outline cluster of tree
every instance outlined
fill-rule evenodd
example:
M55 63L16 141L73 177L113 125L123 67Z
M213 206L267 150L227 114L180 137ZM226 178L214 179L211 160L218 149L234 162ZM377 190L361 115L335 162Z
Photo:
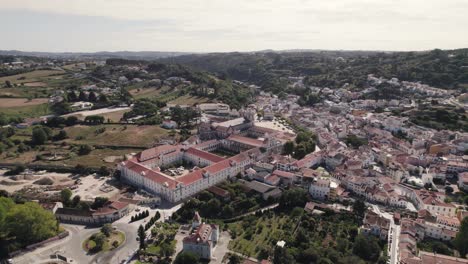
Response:
M104 245L105 244L107 239L106 235L102 232L100 232L93 234L89 239L89 240L94 242L95 244L93 248L90 250L93 252L98 252L102 250Z
M14 135L15 135L15 129L12 127L0 127L0 154L4 152L6 150L15 146L15 141L10 138Z
M178 104L177 106L173 107L170 109L171 115L172 120L176 122L179 128L190 128L192 125L194 120L200 116L200 113L196 110L190 107L185 108L181 108Z
M452 242L455 247L458 251L461 256L465 258L467 258L466 257L468 253L468 218L466 217L462 220L459 231L456 236L454 240Z
M192 252L184 251L177 255L174 261L174 264L197 264L201 263L200 261L200 257Z
M307 201L307 191L302 188L292 188L294 189L290 189L283 192L279 200L279 204L278 208L281 210L285 210L287 211L293 209L291 208L299 207L303 208L305 205Z
M159 60L164 62L179 63L218 74L224 78L229 78L248 82L260 85L264 89L278 94L289 89L285 77L292 76L306 76L304 84L321 87L340 88L347 84L348 89L362 88L367 85L367 74L373 74L387 78L396 77L401 80L410 81L421 81L432 86L450 89L460 87L468 82L468 75L461 66L468 64L468 49L460 49L458 50L434 50L430 52L395 52L391 53L356 51L289 52L285 53L270 52L248 53L223 53L199 55L187 55Z
M195 211L198 211L202 217L214 219L227 219L232 218L256 209L262 207L269 205L276 201L272 198L266 201L265 201L261 195L252 191L252 192L247 193L243 190L241 185L237 183L225 183L220 186L229 192L231 198L229 201L223 200L215 196L211 193L207 191L200 192L196 197L189 200L183 204L181 208L172 215L172 219L175 221L185 223L189 222L193 217Z
M361 138L353 134L351 134L346 137L345 141L347 145L352 147L356 149L360 147L360 146L367 145L368 143L367 139L363 138Z
M86 116L83 123L91 125L96 125L103 124L105 120L106 119L102 116L96 115L92 115L90 116Z
M88 94L83 91L79 91L78 97L75 92L76 91L69 91L66 96L66 100L69 102L73 102L84 101L94 102L107 103L108 99L106 95L104 94L97 95L96 93L92 91Z
M156 222L156 221L160 219L161 215L160 217L160 214L158 210L155 215L152 217L150 219L145 225L145 231L152 227ZM146 212L148 212L147 210Z
M468 132L468 114L464 109L445 106L438 106L434 107L430 106L429 107L421 106L419 110L415 111L410 114L410 121L418 125L419 125L439 130L447 129L450 130L457 130L461 131Z
M149 211L147 210L145 211L143 211L131 217L131 218L130 222L134 222L145 218L149 216Z
M356 263L360 264L371 263L386 263L387 257L382 249L384 245L379 243L375 237L359 235L358 228L359 224L351 214L345 212L337 213L325 209L323 215L308 214L300 207L290 207L288 208L280 208L259 213L246 217L231 229L234 238L233 245L235 249L238 240L246 240L251 243L256 240L255 248L255 258L260 259L272 259L272 263L330 263ZM275 246L271 241L284 240L287 244L283 247ZM265 241L259 240L259 236L266 236ZM281 221L277 224L273 223L277 220ZM267 232L264 230L268 227Z
M42 208L38 203L32 202L26 202L22 204L17 204L10 198L0 197L0 258L6 257L8 253L24 247L30 244L36 243L57 235L59 226L58 222L52 213Z
M142 99L135 100L132 110L128 112L124 113L123 118L125 120L135 117L140 116L145 116L145 118L137 121L146 124L161 124L162 120L159 114L159 109L167 104L160 101L147 98Z
M35 126L32 131L31 144L34 145L43 145L47 141L52 138L52 131L50 128L43 126Z
M323 97L320 96L320 93L313 93L308 89L304 90L306 91L300 93L300 96L297 102L299 105L304 106L313 106L316 104L321 102L323 98Z
M291 155L295 158L297 159L301 159L308 154L314 151L315 151L316 145L316 137L313 133L304 130L304 131L298 133L296 137L295 142L291 141L286 142L284 146L283 147L283 153L286 155Z
M4 113L0 113L0 126L4 126L9 124L12 123L21 123L23 120L24 119L18 116L15 116L7 115Z
M16 175L20 174L26 170L26 167L23 165L18 165L4 173L5 176Z
M75 195L72 200L72 193L70 189L66 188L60 192L60 194L61 202L65 208L74 208L84 210L89 210L90 208L90 204L84 201L81 201L81 197L79 195Z

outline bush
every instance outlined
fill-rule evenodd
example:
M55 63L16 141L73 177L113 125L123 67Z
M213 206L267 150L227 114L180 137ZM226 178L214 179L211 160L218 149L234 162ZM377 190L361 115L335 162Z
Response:
M80 145L80 146L78 150L78 155L88 155L92 150L92 148L88 145Z
M12 175L16 175L21 173L25 171L26 169L26 167L22 165L19 165L14 168L4 173L4 175L8 176Z

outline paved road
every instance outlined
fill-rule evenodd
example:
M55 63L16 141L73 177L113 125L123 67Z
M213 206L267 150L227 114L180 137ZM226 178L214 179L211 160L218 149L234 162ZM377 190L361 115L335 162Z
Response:
M390 230L388 240L389 248L388 246L388 251L390 259L390 264L397 264L398 262L398 247L400 232L400 226L395 224L392 214L385 212L381 212L378 206L373 204L372 203L372 208L374 212L387 219L389 219L390 223Z
M139 243L136 239L138 226L144 224L150 219L149 217L129 224L131 216L137 213L132 211L130 214L113 223L113 226L124 233L126 237L125 241L120 247L109 252L105 252L97 254L87 254L82 248L83 241L93 234L99 231L100 227L90 228L80 225L61 224L63 227L70 232L69 236L63 239L17 257L13 259L13 264L22 264L39 263L48 259L51 254L57 253L71 259L76 263L80 264L95 263L119 263L133 255L138 248ZM148 210L151 217L159 210L162 216L160 221L171 216L176 211L180 208L181 204L170 207L166 207L163 209L149 209L141 206L141 210Z

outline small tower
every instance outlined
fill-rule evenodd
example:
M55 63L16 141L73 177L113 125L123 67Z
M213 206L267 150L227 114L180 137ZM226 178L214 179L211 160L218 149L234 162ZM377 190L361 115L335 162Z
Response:
M202 223L202 219L198 212L199 211L195 211L195 212L192 222L192 228L194 229L196 228Z

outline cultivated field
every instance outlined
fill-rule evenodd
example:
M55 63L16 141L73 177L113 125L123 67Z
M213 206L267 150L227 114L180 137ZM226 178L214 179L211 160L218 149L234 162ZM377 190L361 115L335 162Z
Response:
M210 99L205 97L201 97L188 95L184 95L184 96L177 97L177 98L173 100L168 102L170 104L178 104L182 105L184 104L189 105L193 105L197 104L210 102Z
M135 89L129 90L129 92L133 97L137 99L144 98L149 98L158 96L164 91L163 88L157 89L159 88L141 88L139 89Z
M38 99L34 99L27 103L27 99L15 98L0 98L0 112L8 116L26 118L40 117L41 116L47 115L50 113L49 106L46 98Z
M0 83L4 84L7 80L14 84L26 83L37 82L42 81L45 77L49 77L53 76L54 78L59 77L57 76L63 74L66 72L59 70L37 70L30 72L16 75L1 77L0 79Z
M0 108L8 108L17 107L32 106L37 105L44 104L48 102L48 99L44 98L34 99L30 100L21 98L0 98Z

